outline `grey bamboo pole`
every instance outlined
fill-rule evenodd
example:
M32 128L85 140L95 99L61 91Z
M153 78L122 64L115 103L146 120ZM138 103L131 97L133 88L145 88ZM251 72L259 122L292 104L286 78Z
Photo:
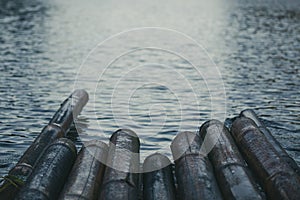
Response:
M281 159L276 150L263 134L252 120L244 117L240 117L235 119L232 125L232 134L237 144L243 155L250 167L258 177L262 184L269 199L277 199L298 200L300 196L300 179L297 173L285 162Z
M32 172L33 168L41 154L45 149L48 145L57 139L63 137L69 129L74 120L88 101L88 95L86 91L82 90L75 90L61 105L58 111L54 115L47 126L43 129L39 135L25 152L16 165L10 170L3 183L0 187L0 199L7 199L5 200L13 199L19 190L26 181L28 177Z
M214 199L222 199L218 186L213 173L213 169L206 155L202 155L200 149L202 142L199 136L193 133L189 132L183 132L178 134L172 142L171 147L172 152L175 163L175 172L178 186L177 190L178 194L178 198L183 200L187 199L192 200L205 199L209 200Z
M144 162L143 167L143 200L175 200L176 198L175 192L176 192L175 188L173 175L172 170L171 161L165 156L159 153L155 153L147 157Z
M243 110L240 114L240 116L246 117L252 120L257 126L261 132L262 133L264 134L270 144L272 144L272 145L277 152L281 159L282 160L288 164L291 168L295 170L298 175L300 176L300 169L294 159L292 159L280 144L271 133L267 128L263 122L259 119L255 112L251 109L245 109L247 110Z
M224 125L224 124L217 120L210 120L202 125L199 132L201 137L204 139L206 137L211 140L215 140L217 142L209 153L209 158L213 166L217 181L218 181L219 187L222 192L224 199L233 200L252 200L256 199L258 200L265 199L264 195L258 190L257 183L255 183L254 178L250 175L248 167L237 148L228 130Z
M131 200L138 199L139 187L139 173L138 175L140 165L139 164L139 150L140 144L138 136L133 131L126 129L120 129L113 133L110 139L110 142L107 160L107 166L104 175L103 183L102 184L99 199L111 200Z
M86 142L80 151L70 174L62 192L59 199L64 200L93 200L98 198L100 188L102 181L105 168L105 164L107 156L108 146L104 143L97 140Z
M48 146L37 163L35 168L32 173L28 178L24 186L16 197L15 200L42 200L57 199L60 192L63 187L66 180L68 176L74 162L76 158L77 153L76 148L74 144L71 140L64 138L60 138Z

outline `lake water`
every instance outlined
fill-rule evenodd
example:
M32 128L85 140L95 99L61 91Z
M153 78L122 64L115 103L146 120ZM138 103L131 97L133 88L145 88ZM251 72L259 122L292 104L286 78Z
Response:
M164 1L106 1L82 1L2 0L0 4L0 166L0 176L5 175L48 122L63 100L76 88L86 89L90 95L90 100L77 121L77 126L81 140L100 139L107 141L111 134L120 127L133 129L139 136L141 141L141 155L142 161L147 155L159 151L171 158L169 146L176 133L182 130L196 131L203 122L212 118L223 120L227 117L233 117L246 108L253 108L263 119L272 132L292 157L300 164L300 2L296 0L248 1L231 0L225 2L220 0L208 1L191 0L185 1L170 0Z

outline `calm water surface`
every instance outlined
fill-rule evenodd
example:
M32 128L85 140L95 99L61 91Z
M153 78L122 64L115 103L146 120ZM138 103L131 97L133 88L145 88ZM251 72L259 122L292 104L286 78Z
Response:
M275 136L300 165L300 23L300 2L296 0L280 1L244 1L232 0L227 2L215 0L210 2L194 0L186 1L92 1L64 1L18 0L14 1L2 0L0 6L0 176L5 175L47 123L62 102L74 88L85 88L90 94L90 100L78 120L81 140L100 139L107 141L113 131L121 127L130 128L137 132L141 140L141 159L158 150L171 158L169 145L178 130L196 131L200 124L214 116L220 119L237 115L242 109L253 108L264 120ZM217 74L214 63L218 66L222 79L217 76L207 77L206 74ZM97 46L111 36L132 29L137 30L118 35ZM201 48L180 33L188 35L200 44ZM134 29L139 27L160 27L163 29ZM196 63L196 67L191 64Z

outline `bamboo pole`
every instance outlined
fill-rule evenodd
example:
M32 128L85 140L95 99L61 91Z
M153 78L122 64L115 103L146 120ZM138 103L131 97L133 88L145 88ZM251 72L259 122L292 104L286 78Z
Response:
M48 146L37 163L35 168L23 187L15 199L18 200L42 200L57 199L60 192L63 187L66 180L68 176L74 162L76 158L77 153L76 148L74 144L71 140L64 138L60 138L53 143Z
M216 140L216 143L213 148L209 153L209 158L213 166L217 181L218 181L219 187L222 192L224 199L231 200L260 200L265 198L258 189L257 185L254 180L253 176L250 175L248 167L243 159L236 146L227 128L220 121L216 120L210 120L202 125L199 132L201 137L204 139L206 137L210 140Z
M285 162L281 159L276 150L268 141L264 134L263 135L256 125L250 118L240 117L235 119L232 126L232 134L239 148L242 152L249 166L254 172L258 177L269 199L277 199L298 200L300 196L300 179L297 173Z
M259 119L255 112L251 109L246 109L241 112L240 116L246 117L252 120L257 126L261 132L262 133L264 134L270 144L272 144L272 145L277 152L281 159L282 160L288 164L292 169L296 171L296 172L300 177L300 169L294 159L292 159L280 144L271 133L267 128L263 122Z
M139 139L136 134L132 131L127 129L120 129L113 133L110 139L110 142L107 160L107 166L105 171L99 199L126 200L131 200L138 199L139 187L139 174L137 173L139 170L139 148L140 144Z
M213 169L207 157L207 156L201 154L200 149L202 142L199 136L193 133L189 132L183 132L178 134L172 142L171 147L172 152L175 163L175 172L178 186L177 190L178 194L178 198L183 200L187 199L192 200L205 199L209 200L214 199L222 199L218 186L213 173Z
M48 145L57 139L62 137L66 134L74 120L88 101L88 95L86 91L82 90L75 90L61 105L57 112L54 115L47 126L43 129L39 135L33 142L25 152L18 162L15 167L10 170L8 175L4 178L5 180L0 187L0 199L7 199L5 200L13 199L19 190L26 181L28 177L31 173L42 152L43 152Z
M105 164L107 156L108 146L104 143L98 140L94 140L86 143L84 145L81 149L71 171L67 181L65 184L64 188L60 195L60 200L75 200L73 199L82 200L94 200L98 198L99 193L99 189L101 185L105 168Z
M173 177L172 168L170 160L165 156L159 153L155 153L147 157L144 162L143 167L144 172L143 177L143 200L176 200L175 191L174 179Z

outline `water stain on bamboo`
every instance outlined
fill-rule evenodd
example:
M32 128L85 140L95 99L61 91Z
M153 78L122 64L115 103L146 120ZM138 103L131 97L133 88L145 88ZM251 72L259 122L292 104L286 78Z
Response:
M77 153L76 148L73 142L65 138L61 138L56 141L47 147L47 148L42 155L32 173L29 177L26 183L19 193L15 199L18 200L40 200L57 199L59 194L62 189L71 169L74 162L76 158Z
M159 153L155 153L147 157L144 162L143 167L144 174L143 175L143 200L176 200L175 191L174 179L173 176L171 162L167 157Z
M177 135L172 142L171 147L173 157L175 161L175 172L178 186L177 190L179 199L210 199L222 199L218 186L213 173L213 169L207 157L207 156L201 154L200 149L202 142L199 136L191 132L182 132Z
M49 124L52 124L57 126L60 127L65 134L70 130L71 125L79 114L84 106L85 106L88 100L88 93L84 90L78 89L73 92L61 105L61 107L56 113L50 121Z
M300 169L295 160L291 158L288 154L283 148L280 144L274 137L271 133L267 128L263 122L259 119L255 112L251 109L245 109L247 110L243 110L240 114L240 116L246 117L252 120L257 126L261 132L262 133L264 134L270 144L272 144L272 145L277 152L281 159L282 160L285 162L300 176Z
M138 136L133 131L126 129L120 129L113 133L110 139L110 142L107 160L107 166L105 171L99 199L129 200L134 199L138 199L139 187L139 173L138 175L140 165L139 164L139 150L140 144Z
M87 200L85 199L93 200L98 198L99 193L99 189L101 185L104 172L105 168L105 164L107 156L108 146L104 143L97 140L86 142L80 151L71 172L65 185L63 190L60 195L60 199L73 200L73 199L82 200Z
M243 155L250 167L255 173L258 177L269 199L275 199L298 200L300 196L300 179L297 173L285 162L281 159L276 150L263 134L252 120L244 117L240 117L236 118L232 125L232 134L240 150L242 151Z
M74 120L78 115L82 109L86 104L88 100L88 93L84 90L75 90L61 105L48 124L41 132L37 138L33 142L25 152L16 165L16 166L11 169L7 177L6 176L7 181L4 181L0 188L0 199L13 199L25 182L32 171L34 166L37 162L42 153L48 145L57 139L63 137L69 129Z
M250 175L249 170L246 164L238 150L227 128L220 121L216 120L210 120L203 124L200 128L199 134L203 138L207 137L210 140L217 140L213 148L209 153L209 158L212 164L213 164L214 170L219 187L222 192L224 199L233 200L233 199L240 200L250 200L255 199L260 200L265 198L258 189L257 185L254 180L254 178Z

